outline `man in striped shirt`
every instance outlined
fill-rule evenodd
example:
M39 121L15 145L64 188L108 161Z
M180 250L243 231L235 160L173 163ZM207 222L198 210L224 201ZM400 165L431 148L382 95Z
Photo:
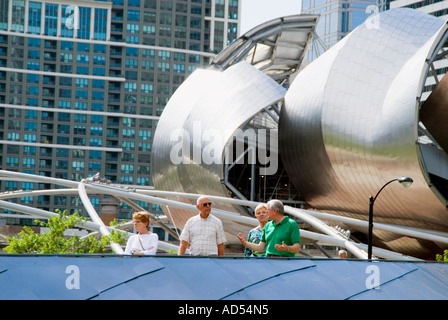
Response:
M199 214L190 218L185 225L182 231L180 238L181 242L178 254L180 255L184 255L188 247L190 247L190 255L202 255L206 256L213 255L224 255L224 243L226 240L221 220L214 216L210 215L212 202L206 196L202 196L197 200L197 204L196 206L199 211Z

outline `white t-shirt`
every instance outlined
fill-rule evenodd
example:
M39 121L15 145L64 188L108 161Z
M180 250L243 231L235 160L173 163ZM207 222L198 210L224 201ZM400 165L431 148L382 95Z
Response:
M125 254L131 254L135 251L143 251L145 255L155 255L157 251L158 241L158 235L154 233L149 234L133 235L128 239L127 244L125 251ZM140 237L140 242L139 240ZM143 244L143 249L142 247Z

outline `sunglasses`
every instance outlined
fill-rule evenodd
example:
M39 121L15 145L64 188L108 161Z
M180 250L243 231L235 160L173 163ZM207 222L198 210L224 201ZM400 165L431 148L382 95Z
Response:
M210 202L206 203L203 203L202 206L205 207L210 206L211 208L212 203Z

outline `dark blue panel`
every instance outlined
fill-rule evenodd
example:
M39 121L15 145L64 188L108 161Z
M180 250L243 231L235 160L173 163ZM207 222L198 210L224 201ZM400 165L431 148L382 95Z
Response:
M417 300L425 300L423 299L437 300L441 299L444 300L448 299L448 284L447 269L444 264L436 263L418 263L414 264L409 264L414 267L413 271L391 280L387 282L382 282L380 288L373 290L365 291L354 297L351 299L361 299L370 300L379 299L383 300L390 299ZM388 268L393 266L387 266Z
M228 293L221 297L221 299L239 299L234 295L243 291L249 290L254 287L264 286L264 282L270 282L271 278L275 283L281 276L303 272L308 269L316 267L316 264L310 260L266 259L253 259L249 262L243 264L241 259L233 259L235 260L219 261L221 267L226 269L227 273L232 275L238 283L237 286L233 287L228 286ZM284 290L280 290L276 295L272 295L269 299L277 299L276 297L284 296ZM270 290L275 290L275 288L271 288Z
M81 282L82 290L68 290L66 286L66 282L68 275L65 268L74 262L56 257L13 256L4 258L2 256L2 264L6 266L8 270L0 275L0 299L84 299L90 294L95 294L96 290L89 285L91 284Z
M372 262L360 260L296 259L255 259L160 256L149 257L97 256L48 256L0 255L0 300L9 299L120 299L197 300L263 300L362 299L448 299L448 264L442 263L389 262L385 261ZM374 274L368 270L374 267L379 286L376 290L369 286L369 279ZM79 280L79 289L72 281L76 275ZM78 274L71 270L69 266L75 266Z

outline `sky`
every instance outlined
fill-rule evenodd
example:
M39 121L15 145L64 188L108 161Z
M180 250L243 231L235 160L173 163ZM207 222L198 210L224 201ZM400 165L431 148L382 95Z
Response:
M241 35L260 24L278 17L296 14L299 14L301 10L301 4L302 0L241 0Z

